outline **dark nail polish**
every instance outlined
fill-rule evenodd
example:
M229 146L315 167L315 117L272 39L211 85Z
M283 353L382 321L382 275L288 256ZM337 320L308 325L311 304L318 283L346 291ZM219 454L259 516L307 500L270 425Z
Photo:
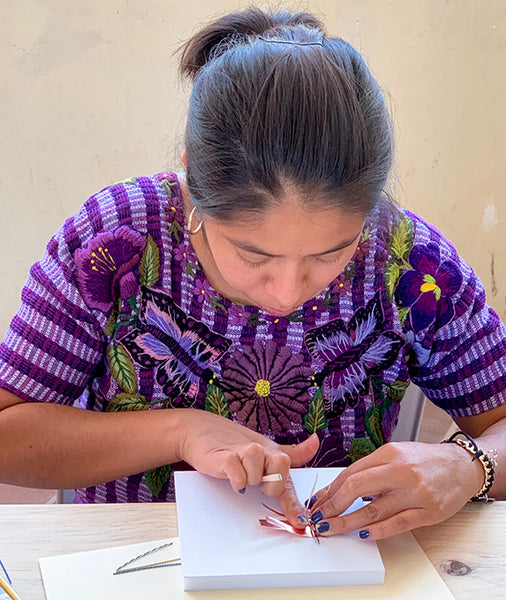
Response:
M369 537L370 533L368 530L364 529L359 532L359 537L362 539L366 539Z
M309 523L304 515L298 515L297 518L298 522L304 526L305 526Z
M246 492L246 488L245 487L239 490L240 495L241 494L244 494Z
M330 526L329 522L323 521L325 522L322 522L317 525L317 529L318 533L325 533L329 531L330 527Z
M311 509L314 504L316 503L317 499L317 497L316 496L312 496L310 499L306 500L305 505L308 509Z
M362 499L365 502L372 502L374 500L373 497L367 496L363 496Z
M319 510L317 511L311 515L311 521L316 524L317 523L323 518L322 512Z

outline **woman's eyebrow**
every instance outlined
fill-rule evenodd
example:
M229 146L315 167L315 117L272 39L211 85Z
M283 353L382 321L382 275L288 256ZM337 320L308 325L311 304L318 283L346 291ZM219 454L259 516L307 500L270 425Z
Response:
M271 258L278 258L282 256L270 253L250 243L237 240L225 236L228 241L237 247L245 251ZM346 248L353 244L362 232L362 230L351 239L346 240L329 249L319 253L307 255L311 257L317 257L327 255Z

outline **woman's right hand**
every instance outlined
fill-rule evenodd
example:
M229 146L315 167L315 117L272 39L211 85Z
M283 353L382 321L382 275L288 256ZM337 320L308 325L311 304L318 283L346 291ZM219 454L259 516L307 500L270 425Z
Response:
M265 495L278 497L281 509L293 525L300 527L304 525L299 518L305 512L297 498L289 474L290 467L302 466L314 457L319 447L318 435L314 434L300 444L288 445L280 445L261 434L223 417L204 411L192 409L178 409L182 418L182 427L179 438L178 451L179 457L200 472L218 478L228 478L235 492L241 492L248 486L260 484L261 490ZM280 473L284 479L279 482L261 483L262 475Z

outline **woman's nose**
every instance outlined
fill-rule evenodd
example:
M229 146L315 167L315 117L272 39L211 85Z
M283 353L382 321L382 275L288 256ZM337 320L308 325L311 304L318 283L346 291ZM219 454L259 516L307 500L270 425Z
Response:
M294 264L290 266L282 267L269 275L265 285L266 292L277 301L279 309L284 309L295 308L301 304L304 296L304 290L306 277L302 270Z

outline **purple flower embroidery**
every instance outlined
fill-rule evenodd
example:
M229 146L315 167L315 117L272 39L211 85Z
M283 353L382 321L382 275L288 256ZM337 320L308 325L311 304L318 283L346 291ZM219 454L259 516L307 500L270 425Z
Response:
M331 292L338 295L342 297L347 293L351 286L351 280L346 278L344 271L335 279Z
M248 325L248 318L250 317L250 313L245 310L244 307L234 306L230 312L231 321L235 325L243 327Z
M300 425L307 411L310 398L306 392L310 384L309 379L311 372L310 366L306 364L302 354L295 354L286 346L279 346L273 341L269 341L264 345L258 340L251 346L245 347L243 351L237 350L230 356L224 365L222 377L222 388L227 399L231 410L238 422L262 433L278 433L293 429L295 425Z
M199 278L195 283L193 293L197 298L198 302L202 304L205 301L209 301L209 296L210 298L212 292L210 284L207 279Z
M323 305L318 301L311 301L304 309L304 317L307 319L318 319L321 315L324 309Z
M184 269L185 268L188 261L188 257L187 255L186 248L183 246L177 246L174 250L174 259L179 263L180 263L182 269Z
M98 309L105 313L109 312L120 296L125 299L135 294L138 288L137 277L132 273L139 265L142 253L146 244L146 237L127 226L122 226L114 231L107 231L99 234L88 242L83 248L76 250L75 255L77 285L82 296L89 307Z
M355 407L361 396L367 393L370 376L378 374L393 364L403 344L402 336L391 330L383 330L385 323L379 293L366 306L358 309L347 324L341 319L334 320L321 327L310 330L305 334L305 342L310 352L321 365L323 369L315 375L315 380L322 388L326 408L331 410L330 417L342 414L347 404L351 407Z
M286 330L290 324L289 320L284 317L275 317L269 324L268 333L272 335L276 332L281 332Z
M454 307L451 299L459 290L462 284L463 278L455 262L448 260L440 262L440 254L439 247L433 241L425 245L418 244L412 247L409 257L409 262L413 269L403 273L397 285L395 292L395 300L400 307L409 308L411 323L414 331L418 332L435 323L436 331L451 321L454 315Z

